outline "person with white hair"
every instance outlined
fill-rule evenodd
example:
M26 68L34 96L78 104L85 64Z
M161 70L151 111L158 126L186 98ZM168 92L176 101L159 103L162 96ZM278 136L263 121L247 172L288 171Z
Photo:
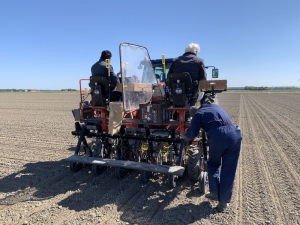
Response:
M194 43L190 43L185 49L185 53L183 55L173 59L173 61L168 73L168 74L175 73L181 73L188 72L190 75L193 83L193 87L192 91L193 95L191 99L190 98L189 103L190 107L195 105L197 101L199 84L200 80L205 80L207 79L206 75L205 66L202 58L197 57L198 52L200 52L200 47L199 45Z

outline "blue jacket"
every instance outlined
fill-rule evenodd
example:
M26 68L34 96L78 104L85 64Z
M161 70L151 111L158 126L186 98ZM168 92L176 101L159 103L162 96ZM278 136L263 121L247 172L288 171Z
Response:
M94 64L91 68L91 72L92 76L102 76L107 78L108 80L108 69L106 68L106 64L105 60L100 60ZM110 82L115 85L117 84L115 83L120 83L119 79L115 73L114 74L113 68L110 64Z
M223 108L218 105L214 104L203 104L200 108L195 114L192 119L190 127L186 133L185 138L188 142L188 140L193 140L199 133L201 127L207 134L208 138L212 134L214 130L222 126L234 126L230 118Z
M187 52L181 56L173 59L173 61L168 73L168 74L173 73L182 73L187 72L190 74L192 81L198 80L197 81L208 79L206 77L205 67L204 63L202 59L196 56L196 54L189 52ZM197 85L193 87L193 92L196 92L198 89Z

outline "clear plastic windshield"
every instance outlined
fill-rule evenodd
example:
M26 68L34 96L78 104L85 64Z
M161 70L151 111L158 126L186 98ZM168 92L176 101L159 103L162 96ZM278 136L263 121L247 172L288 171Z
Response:
M147 103L151 100L152 96L152 87L154 84L157 85L157 82L147 49L144 47L126 43L121 43L120 49L122 77L124 109L131 112L139 109L139 104Z

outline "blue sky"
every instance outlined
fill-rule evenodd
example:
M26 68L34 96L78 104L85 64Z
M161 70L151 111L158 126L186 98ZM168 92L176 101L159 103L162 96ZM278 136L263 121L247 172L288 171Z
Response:
M111 63L117 73L119 70L119 45L122 41L146 46L149 51L151 59L161 58L161 54L165 54L167 58L176 57L184 53L185 46L191 42L198 43L202 49L197 55L204 59L206 65L213 65L220 69L219 79L228 79L228 87L249 86L300 86L300 31L300 0L195 0L187 1L179 0L150 0L144 1L132 0L122 1L112 0L108 1L58 0L17 0L0 0L0 89L7 88L26 88L47 89L78 88L78 81L82 78L90 78L90 68L99 58L102 50L109 49L113 55ZM211 79L211 70L208 74Z

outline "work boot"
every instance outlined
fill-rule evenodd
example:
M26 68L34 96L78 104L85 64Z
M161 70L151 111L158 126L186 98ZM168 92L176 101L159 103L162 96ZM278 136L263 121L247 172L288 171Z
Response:
M218 212L224 212L227 208L229 205L229 203L222 203L220 202L217 207L218 208L216 208Z
M218 201L219 199L218 198L218 194L216 193L211 192L205 195L205 197L209 199L214 201Z

